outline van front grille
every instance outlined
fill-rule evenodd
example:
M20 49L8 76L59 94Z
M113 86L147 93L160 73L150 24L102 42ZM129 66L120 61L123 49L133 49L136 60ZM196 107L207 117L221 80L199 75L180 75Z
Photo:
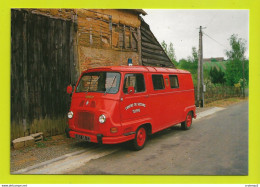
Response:
M76 120L76 124L78 127L79 128L87 130L95 131L98 130L98 127L95 127L94 122L94 114L93 114L89 112L78 112L77 118Z

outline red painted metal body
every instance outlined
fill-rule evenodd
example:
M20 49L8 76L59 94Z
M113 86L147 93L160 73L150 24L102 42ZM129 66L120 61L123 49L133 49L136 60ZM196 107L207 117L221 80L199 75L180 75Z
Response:
M76 93L75 88L72 94L72 98L70 110L73 112L73 117L68 119L69 127L69 133L70 137L75 138L75 135L80 135L88 137L88 141L97 143L100 142L104 144L115 144L131 140L135 138L137 128L145 124L149 125L151 134L185 121L187 114L191 111L193 115L192 117L196 119L194 93L194 87L192 81L191 74L187 71L182 70L156 67L132 66L112 66L110 67L106 67L91 69L84 71L81 75L92 72L117 72L120 76L120 80L118 92L112 94L104 92L82 92ZM132 92L134 88L129 86L126 94L123 90L125 76L130 74L142 74L144 79L145 87L144 91L136 93ZM165 88L160 90L154 90L152 75L162 75ZM171 84L169 82L169 75L177 76L178 80L178 88L171 88ZM100 123L99 118L101 115L105 115L106 119L104 123ZM147 136L142 130L138 136L138 137ZM77 89L81 77L80 78L76 86ZM142 143L142 137L138 142Z

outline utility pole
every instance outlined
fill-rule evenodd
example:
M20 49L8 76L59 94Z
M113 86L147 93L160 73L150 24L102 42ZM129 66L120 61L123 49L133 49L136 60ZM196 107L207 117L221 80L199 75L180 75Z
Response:
M199 49L198 66L198 74L197 91L197 106L202 107L204 107L204 85L203 68L203 51L202 34L202 29L204 29L207 27L202 28L202 26L200 26L199 35Z
M197 78L197 97L196 106L199 107L200 107L200 46L199 49L199 56L198 63ZM200 45L200 40L199 43Z
M243 98L245 98L245 78L244 65L244 58L242 62L243 68Z

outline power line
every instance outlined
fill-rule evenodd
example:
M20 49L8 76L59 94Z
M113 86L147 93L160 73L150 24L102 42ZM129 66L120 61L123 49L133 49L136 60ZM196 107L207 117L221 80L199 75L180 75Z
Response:
M219 42L204 32L202 33L204 34L211 39L220 45L226 48L228 48L228 47Z

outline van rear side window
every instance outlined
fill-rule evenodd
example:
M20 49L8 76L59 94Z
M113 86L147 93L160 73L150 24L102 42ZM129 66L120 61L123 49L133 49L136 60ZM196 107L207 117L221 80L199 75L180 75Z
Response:
M123 90L124 93L127 93L128 89L128 87L132 86L133 87L135 88L135 93L140 92L144 92L145 90L145 83L143 74L126 74L125 76Z
M161 90L165 88L164 82L163 75L152 75L152 78L154 90Z
M169 75L170 83L171 88L179 88L178 77L175 75Z

